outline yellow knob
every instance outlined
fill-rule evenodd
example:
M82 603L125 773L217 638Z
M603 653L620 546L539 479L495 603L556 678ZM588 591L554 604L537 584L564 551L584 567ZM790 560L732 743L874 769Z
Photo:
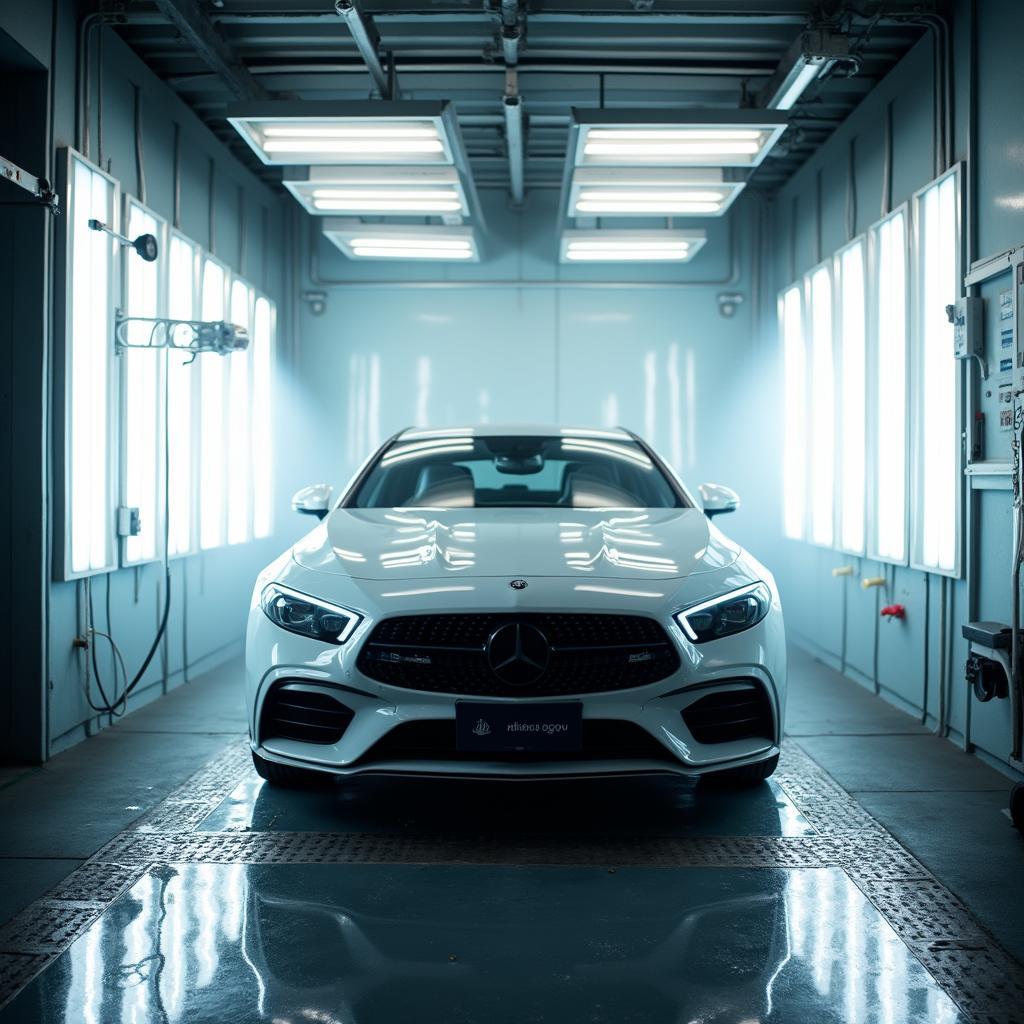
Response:
M854 575L854 568L851 564L846 566L832 568L832 577L846 577Z
M867 578L863 578L861 582L862 588L867 589L874 587L884 586L886 583L886 577L869 577Z

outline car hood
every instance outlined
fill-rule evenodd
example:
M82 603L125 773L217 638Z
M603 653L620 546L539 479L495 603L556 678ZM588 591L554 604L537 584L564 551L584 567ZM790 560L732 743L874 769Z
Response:
M293 548L294 561L307 569L375 580L417 580L459 577L569 577L581 579L672 579L731 566L742 550L714 527L699 509L601 510L559 509L338 509Z

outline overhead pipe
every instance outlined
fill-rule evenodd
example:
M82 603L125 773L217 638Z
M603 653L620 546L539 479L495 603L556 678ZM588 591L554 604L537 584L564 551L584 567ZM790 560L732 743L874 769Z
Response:
M91 159L90 150L91 91L90 70L90 45L93 32L102 22L104 16L100 13L92 13L84 16L79 30L78 53L78 94L76 134L76 143L78 150L87 159Z
M503 100L510 181L510 191L513 203L517 205L523 204L525 191L524 184L524 157L523 112L522 102L518 95L506 95Z
M505 67L506 84L503 104L511 199L514 206L521 206L525 197L524 170L524 124L523 105L518 90L518 74L517 67L523 30L523 19L518 0L500 0L501 37Z
M394 71L393 60L389 60L390 67L386 68L381 58L381 43L378 31L371 18L362 11L357 0L335 0L335 10L345 21L361 56L381 97L387 100L394 99L397 92L397 83Z
M196 0L153 0L160 13L180 34L198 58L214 72L237 100L261 100L267 98L268 93L234 52L220 31Z
M521 15L518 0L501 0L500 6L501 28L501 38L504 62L507 67L515 67L518 62L520 44L522 39Z

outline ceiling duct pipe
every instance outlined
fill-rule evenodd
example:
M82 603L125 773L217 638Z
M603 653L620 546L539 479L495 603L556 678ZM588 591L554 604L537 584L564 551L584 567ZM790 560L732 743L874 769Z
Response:
M523 203L525 191L524 178L524 119L522 99L519 95L517 66L524 31L523 14L518 0L500 0L500 30L506 82L503 106L510 185L510 194L513 205L518 206Z
M345 21L361 56L381 97L387 100L394 99L397 93L397 84L392 57L386 68L381 56L381 40L372 19L362 11L357 0L335 0L335 10Z
M521 15L518 0L501 0L500 5L501 31L501 38L504 62L507 67L514 67L518 62L522 33Z
M511 198L514 205L521 205L524 199L524 154L523 109L520 97L514 94L505 96L503 101L509 168Z
M232 50L218 28L205 13L196 0L154 0L156 7L163 17L173 25L203 63L217 75L235 98L239 100L258 100L267 98L267 92Z

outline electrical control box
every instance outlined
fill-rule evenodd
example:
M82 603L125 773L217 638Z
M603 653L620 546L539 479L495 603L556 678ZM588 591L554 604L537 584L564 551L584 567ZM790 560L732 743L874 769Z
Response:
M117 534L122 537L135 536L141 534L141 521L140 512L137 507L130 507L120 506L117 510Z
M954 354L957 359L980 357L983 352L982 319L983 313L983 298L970 296L960 298L953 304L946 307L947 315L953 326Z

